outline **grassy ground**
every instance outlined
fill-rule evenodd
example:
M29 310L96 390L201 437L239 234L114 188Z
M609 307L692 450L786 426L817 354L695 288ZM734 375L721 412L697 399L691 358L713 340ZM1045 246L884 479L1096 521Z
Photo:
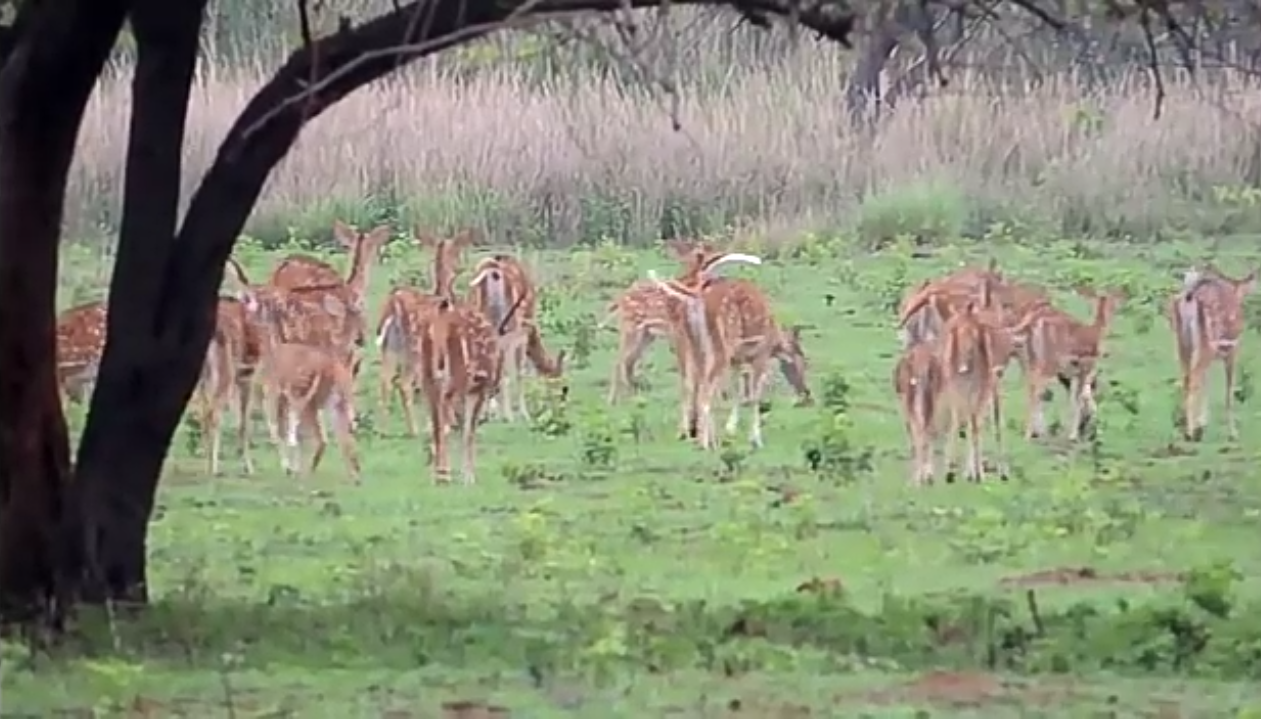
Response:
M1240 443L1228 443L1218 422L1199 446L1179 442L1174 427L1176 362L1161 308L1193 248L1170 245L1140 252L1069 243L994 250L1009 273L1058 288L1065 306L1087 317L1086 303L1061 291L1081 281L1128 287L1103 374L1099 438L1073 448L1057 437L1034 446L1021 439L1024 403L1017 372L1006 381L1008 436L1016 477L1009 483L910 489L905 437L889 387L896 347L891 310L911 282L985 255L958 249L929 260L907 260L905 252L850 257L821 242L755 270L789 322L807 323L812 386L820 397L848 392L847 422L836 427L828 407L795 408L782 384L775 388L764 450L752 453L741 440L710 456L674 439L677 408L671 358L659 345L640 372L651 383L641 399L608 409L604 400L616 335L590 331L611 294L651 267L673 271L664 256L604 248L561 256L529 255L545 287L546 341L578 354L567 405L548 404L546 422L483 426L477 486L433 486L422 440L405 438L400 417L369 416L361 439L365 485L350 487L337 455L305 484L281 476L275 450L258 442L259 477L206 478L193 432L175 446L149 541L157 606L138 619L86 617L81 648L50 659L6 645L5 710L32 713L76 707L140 716L387 716L391 717L710 716L970 716L1223 716L1261 700L1253 685L1180 677L1176 670L1123 678L1070 666L1054 678L1015 677L962 658L935 674L895 653L831 652L822 644L780 642L753 632L733 645L704 629L723 608L822 588L838 590L863 612L888 608L890 594L915 598L967 591L1022 599L1031 587L1047 613L1079 600L1138 602L1179 592L1177 573L1218 561L1233 561L1245 599L1261 596L1261 553L1254 551L1261 496L1254 477L1261 416L1250 397L1259 362L1255 348L1245 343ZM373 284L376 297L423 262L416 251L395 247ZM810 472L803 447L821 438L837 470ZM1243 274L1254 262L1223 249L1215 255L1221 268ZM640 627L678 621L646 650ZM259 276L278 257L242 251ZM1221 419L1220 378L1214 376L1214 418ZM364 385L361 412L376 404Z

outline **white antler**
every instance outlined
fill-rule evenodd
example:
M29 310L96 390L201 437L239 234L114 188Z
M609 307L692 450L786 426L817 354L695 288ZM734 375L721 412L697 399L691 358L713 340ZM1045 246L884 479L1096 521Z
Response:
M716 270L725 265L736 263L755 265L762 265L762 259L753 255L742 253L727 253L717 257L706 263L701 272L702 277L706 279L712 278Z

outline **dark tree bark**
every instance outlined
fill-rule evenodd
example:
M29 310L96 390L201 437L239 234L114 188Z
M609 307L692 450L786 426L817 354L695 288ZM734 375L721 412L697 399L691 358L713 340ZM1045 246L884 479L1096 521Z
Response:
M185 339L167 332L156 322L177 227L184 135L206 0L133 0L129 19L136 50L121 229L117 257L110 286L107 341L77 457L76 483L88 570L83 600L146 601L146 535L156 487L170 438L165 424L178 421L185 402L172 392L155 392Z
M124 20L124 0L46 0L23 5L16 24L19 31L0 70L0 617L28 617L34 611L63 607L67 584L75 570L73 548L67 546L69 454L67 432L55 385L55 297L59 240L67 177L87 100Z

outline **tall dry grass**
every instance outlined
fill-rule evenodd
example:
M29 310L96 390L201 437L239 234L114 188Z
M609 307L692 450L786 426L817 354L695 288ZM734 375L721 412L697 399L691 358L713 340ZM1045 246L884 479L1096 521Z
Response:
M602 238L638 242L676 231L710 231L735 222L765 225L772 232L853 227L870 239L896 232L943 234L979 232L992 221L1034 223L1065 233L1144 235L1173 228L1204 232L1261 230L1261 219L1234 189L1261 182L1261 145L1253 121L1261 118L1255 89L1238 82L1217 89L1210 103L1191 85L1173 82L1160 120L1152 120L1152 91L1138 73L1102 92L1088 93L1069 75L1001 93L979 76L955 72L950 89L903 103L868 133L847 125L843 81L850 58L827 46L804 45L774 67L742 67L718 84L686 85L680 91L677 132L661 93L631 89L601 76L543 82L508 66L467 74L432 63L355 94L311 125L290 157L274 172L247 230L269 241L288 234L323 235L334 216L365 223L385 218L439 229L474 224L505 241L565 243ZM108 235L117 224L129 97L127 78L105 80L94 97L81 137L69 204L72 236ZM232 71L210 65L196 85L189 121L184 190L191 193L237 113L266 77L261 70Z

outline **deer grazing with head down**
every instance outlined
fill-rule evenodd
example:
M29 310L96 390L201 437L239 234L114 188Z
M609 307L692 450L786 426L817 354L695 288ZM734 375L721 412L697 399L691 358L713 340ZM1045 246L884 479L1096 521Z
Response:
M427 292L411 287L395 287L385 301L377 327L376 343L381 355L381 370L378 380L379 406L382 418L389 414L391 389L398 393L408 433L412 437L419 436L413 407L417 374L411 364L414 343L407 333L407 327L420 326L435 309L441 299L454 300L456 296L454 285L464 251L475 242L476 231L467 229L450 238L438 238L417 230L415 235L421 248L433 252L433 289Z
M761 258L741 253L727 253L708 261L692 283L688 284L674 280L664 280L651 273L650 278L664 293L680 302L680 311L672 314L671 336L680 365L683 386L682 411L688 436L695 438L702 448L713 449L719 446L713 424L712 407L715 396L723 385L733 365L743 358L741 342L744 329L736 300L737 294L722 283L714 281L714 271L725 265L735 263L761 265ZM751 403L753 416L749 440L757 447L762 444L760 402L759 396ZM751 394L757 394L766 379L764 369L761 378L753 378ZM764 338L757 343L764 349L769 340Z
M1170 300L1168 314L1175 337L1180 370L1185 437L1199 442L1208 421L1208 403L1205 387L1208 371L1213 363L1220 360L1223 366L1225 378L1225 411L1228 436L1232 441L1238 438L1238 430L1234 407L1236 372L1239 344L1245 329L1244 300L1256 288L1257 270L1238 280L1226 275L1211 264L1202 272L1192 270L1185 276L1183 289Z

